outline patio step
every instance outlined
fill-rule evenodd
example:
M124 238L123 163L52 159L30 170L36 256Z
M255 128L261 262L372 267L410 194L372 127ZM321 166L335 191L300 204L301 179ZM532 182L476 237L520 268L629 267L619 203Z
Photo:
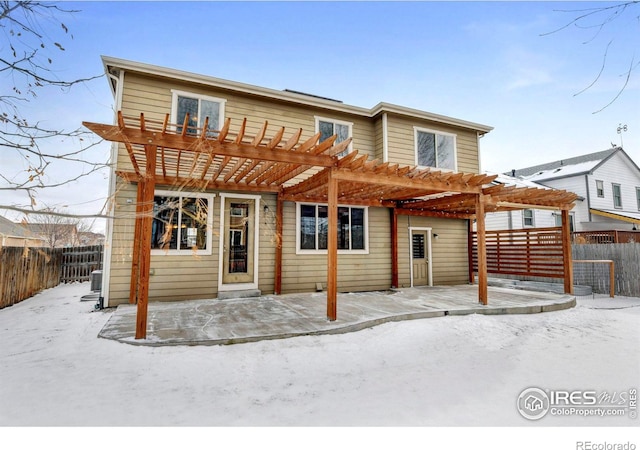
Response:
M222 300L226 299L247 298L260 297L262 292L258 289L247 289L249 290L225 291L218 292L218 299Z

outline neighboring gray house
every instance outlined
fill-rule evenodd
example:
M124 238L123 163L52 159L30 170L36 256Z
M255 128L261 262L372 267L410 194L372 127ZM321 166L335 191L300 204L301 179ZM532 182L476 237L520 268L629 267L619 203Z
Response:
M526 168L513 170L509 175L524 181L537 183L551 188L562 189L575 193L580 197L571 213L574 231L623 230L637 230L640 225L640 169L621 147L614 147L607 150L565 159ZM545 223L534 223L536 227L549 226ZM545 218L549 218L551 212L547 210Z
M560 211L543 209L515 209L515 210L487 213L485 221L487 230L510 230L532 228L541 228L561 226L561 215ZM507 186L514 186L522 188L552 189L548 187L534 182L513 177L499 173L493 184L503 184Z
M0 217L0 247L41 247L45 245L43 239L37 236L35 236L30 232L21 224L13 222L1 216Z

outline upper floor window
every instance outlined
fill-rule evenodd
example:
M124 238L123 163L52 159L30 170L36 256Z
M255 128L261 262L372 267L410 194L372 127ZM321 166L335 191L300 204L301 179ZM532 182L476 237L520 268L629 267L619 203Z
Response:
M640 212L640 187L636 187L637 207Z
M416 165L451 170L456 170L456 139L455 135L415 127L415 157Z
M186 115L189 114L189 119L187 129L187 134L196 134L196 128L203 128L207 117L208 117L207 136L214 136L217 134L213 131L220 129L220 124L224 119L224 112L225 100L218 98L185 92L181 91L173 90L172 113L172 121L177 124L177 132L181 134Z
M328 206L320 204L297 204L297 223L298 227L297 240L297 251L306 253L316 251L326 252L328 237ZM367 231L368 209L363 207L338 206L338 251L344 251L366 253L368 240Z
M612 183L613 201L615 209L616 208L622 208L621 189L621 185L619 184Z
M173 254L197 252L195 253L211 254L211 238L213 195L192 194L168 191L156 191L154 198L151 249Z
M604 198L604 184L602 180L596 180L596 185L597 197L602 198Z
M320 131L320 142L322 142L335 134L337 137L334 145L344 141L351 137L352 137L352 123L343 121L319 117L315 117L316 127L316 133ZM336 156L343 156L349 153L351 149L351 144L349 147Z
M523 226L526 227L532 227L535 225L534 218L534 213L533 209L524 209L523 212Z

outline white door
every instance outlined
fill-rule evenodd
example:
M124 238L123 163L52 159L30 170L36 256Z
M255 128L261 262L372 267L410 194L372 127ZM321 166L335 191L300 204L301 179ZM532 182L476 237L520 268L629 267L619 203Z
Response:
M255 199L226 197L224 201L224 217L222 262L223 266L222 273L222 284L228 285L254 283L255 271L255 228L257 224L255 217Z
M414 286L425 286L429 284L428 233L430 233L426 230L413 230L411 234L412 284Z

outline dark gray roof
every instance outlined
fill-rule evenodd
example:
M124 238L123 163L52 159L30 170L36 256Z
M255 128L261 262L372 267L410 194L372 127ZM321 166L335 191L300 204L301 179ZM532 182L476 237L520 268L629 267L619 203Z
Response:
M525 168L515 170L515 175L511 172L505 172L506 175L518 177L528 177L539 172L552 170L564 166L568 166L585 163L591 161L599 161L594 166L610 156L614 153L622 149L620 146L606 150L555 161Z
M9 220L4 217L0 216L0 235L28 238L34 238L33 234L26 229L23 225L19 223L15 223Z

